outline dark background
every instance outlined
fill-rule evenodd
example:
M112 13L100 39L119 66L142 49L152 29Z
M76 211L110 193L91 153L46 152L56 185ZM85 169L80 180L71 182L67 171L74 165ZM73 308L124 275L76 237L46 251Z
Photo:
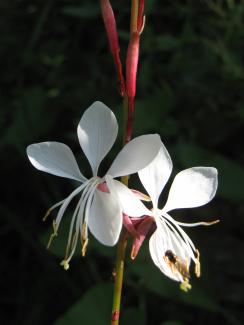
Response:
M121 100L117 92L113 62L109 52L100 12L99 1L57 0L40 1L18 0L7 1L1 0L0 5L0 55L1 59L0 116L1 184L0 223L1 248L0 279L1 324L45 325L109 324L112 289L112 273L116 249L103 247L91 237L87 257L82 260L79 248L68 273L58 265L63 258L71 208L65 216L61 231L50 252L46 250L45 244L51 231L51 217L45 224L41 220L48 207L68 195L78 184L34 170L27 159L25 149L28 144L49 140L64 142L72 148L85 175L91 173L77 141L76 126L83 112L94 100L101 100L113 109L121 124ZM147 240L134 263L127 257L121 325L244 324L244 262L243 255L244 171L243 167L244 153L242 144L244 132L244 68L243 64L244 42L244 1L225 0L199 1L174 1L146 0L146 26L142 36L134 135L153 132L159 133L174 161L174 174L181 169L200 165L215 166L219 171L219 188L216 198L205 207L172 212L173 216L185 221L221 219L220 223L211 227L202 227L187 229L188 233L201 252L202 276L199 280L192 279L193 289L186 294L179 290L178 284L165 277L152 263ZM130 1L112 1L116 15L119 32L122 58L124 63L128 40ZM120 147L119 138L112 152L101 167L105 172ZM131 186L137 186L137 180L135 176L131 180ZM167 189L162 197L161 207L167 196Z

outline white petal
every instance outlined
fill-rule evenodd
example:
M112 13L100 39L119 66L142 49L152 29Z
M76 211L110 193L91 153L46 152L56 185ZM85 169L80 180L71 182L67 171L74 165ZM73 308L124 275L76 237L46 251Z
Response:
M149 135L145 135L135 138L123 147L123 148L117 156L114 161L107 173L108 174L114 177L129 175L135 173L144 168L156 157L161 146L161 141L159 135L155 134L151 134Z
M167 212L174 209L183 208L189 208L201 206L211 201L214 196L216 192L218 183L217 176L217 169L210 167L194 167L182 171L176 175L170 190L167 202L163 210Z
M162 144L159 152L155 159L145 168L138 172L139 177L144 187L148 193L152 200L153 206L157 207L159 197L164 187L168 180L172 170L172 162L169 154L167 150L163 144Z
M139 217L143 215L150 215L151 213L136 196L127 186L116 180L113 180L111 176L106 176L105 179L108 187L111 194L113 194L120 204L121 207L123 212L131 217Z
M81 173L78 166L74 156L70 148L64 144L57 142L41 142L43 143L32 144L27 147L27 154L30 161L33 165L37 169L54 175L68 178L73 179L84 182L86 179Z
M105 105L101 102L96 101L85 111L82 117L78 126L78 136L80 144L92 168L93 174L96 177L98 169L100 163L111 148L114 143L117 136L118 130L118 126L116 118L112 111Z
M117 243L120 233L122 226L122 214L121 209L118 203L114 198L114 196L109 193L102 192L96 189L88 218L88 225L89 229L96 239L103 244L109 246L113 246Z

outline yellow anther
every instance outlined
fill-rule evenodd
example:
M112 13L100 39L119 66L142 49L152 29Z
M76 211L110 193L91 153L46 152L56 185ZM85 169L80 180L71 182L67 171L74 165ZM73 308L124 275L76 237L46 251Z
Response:
M83 258L86 254L87 246L88 245L87 230L87 226L85 221L82 226L81 240L82 244L82 253L81 251Z
M202 225L208 226L216 224L220 222L220 220L218 219L213 221L207 222L202 222Z
M196 251L196 253L197 257L196 255L195 268L195 273L197 277L200 277L201 273L200 260L200 253L197 249Z
M151 202L151 198L147 195L141 192L134 189L132 191L140 200L148 202Z
M83 244L82 247L82 256L85 257L88 244L88 239L86 239Z
M68 270L70 266L69 267L69 262L66 260L64 260L59 264L65 268L63 269L67 271Z
M128 186L129 178L129 176L122 176L121 178L121 182L127 186Z
M142 196L141 200L145 201L146 202L151 202L151 198L147 195L146 194L142 194Z
M47 218L50 214L51 210L49 209L48 209L42 220L44 222L45 222Z
M180 285L180 289L186 292L188 292L191 288L191 286L188 279L184 279L184 280Z

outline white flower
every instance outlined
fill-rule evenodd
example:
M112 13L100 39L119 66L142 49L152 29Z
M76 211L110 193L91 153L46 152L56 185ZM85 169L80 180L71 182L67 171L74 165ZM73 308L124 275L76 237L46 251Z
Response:
M190 226L207 225L215 223L198 222L193 224L179 222L173 219L168 213L169 211L180 208L191 208L201 206L206 204L214 197L217 187L217 169L210 167L195 167L184 170L177 174L170 189L167 201L163 209L158 209L158 203L159 197L164 187L168 180L172 170L172 162L168 152L162 143L161 148L157 156L152 163L139 172L139 177L144 187L151 198L153 207L152 210L145 211L144 214L154 218L156 225L156 229L150 238L149 247L151 256L156 266L167 276L172 279L182 283L182 289L186 290L190 288L189 279L189 268L191 259L195 262L195 274L200 277L200 270L199 253L190 238L180 226ZM118 193L126 214L126 208L128 205L128 201L126 197L122 197L118 190ZM133 199L139 205L139 201L134 194ZM135 211L130 211L132 217ZM117 183L118 189L122 186Z
M66 256L62 264L68 270L70 260L74 253L79 236L83 244L82 253L84 256L88 240L88 230L104 245L112 246L116 244L122 227L122 212L120 204L114 198L113 193L105 192L97 188L106 180L97 176L99 165L111 148L115 141L118 131L118 127L116 119L112 111L101 102L94 102L84 113L78 125L78 137L81 147L91 166L93 176L88 180L80 171L74 156L70 148L64 144L56 142L45 142L31 145L27 147L27 154L31 163L38 169L51 174L76 180L81 183L68 197L52 206L48 212L59 206L60 206L54 225L54 232L51 238L56 235L62 218L66 209L73 198L78 194L82 192L72 217L70 227ZM112 178L131 174L136 172L148 165L156 156L160 148L160 139L158 135L146 135L135 138L122 149L107 172Z

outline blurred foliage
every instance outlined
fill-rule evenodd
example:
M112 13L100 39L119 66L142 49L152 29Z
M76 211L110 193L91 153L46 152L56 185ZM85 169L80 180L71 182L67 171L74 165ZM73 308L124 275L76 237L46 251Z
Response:
M112 300L112 284L100 284L95 286L88 290L84 296L74 305L69 309L67 313L55 322L55 325L65 325L69 324L78 325L80 324L82 319L85 319L87 324L97 324L106 325L110 317L111 309L108 302Z
M0 323L5 324L41 325L46 324L64 325L69 324L109 324L112 288L112 273L116 248L103 247L91 237L86 259L81 259L79 250L72 261L70 270L66 273L59 265L64 253L69 223L69 212L66 216L59 235L51 248L51 254L44 247L51 230L49 226L40 222L47 208L67 195L76 183L39 173L30 166L25 153L26 146L31 143L49 140L64 142L72 148L84 173L90 173L87 162L81 154L76 134L76 126L84 110L95 100L101 100L111 107L121 122L121 101L117 92L116 81L112 59L109 53L98 1L56 0L15 0L0 2L1 19L0 24L1 35L0 52L1 61L0 96L1 167L3 188L0 206L0 234L2 242L1 287L1 306ZM233 0L172 1L146 0L146 24L141 40L135 127L135 135L157 131L171 154L175 166L174 173L181 169L197 165L216 166L219 171L219 188L217 198L208 206L191 211L176 211L173 216L182 220L206 220L221 219L221 224L212 227L189 229L188 233L201 250L203 274L199 280L192 279L193 289L187 294L180 291L178 284L168 279L152 264L146 241L135 262L129 259L129 246L124 286L121 324L159 325L212 324L244 324L244 276L244 231L244 190L244 153L243 149L244 129L244 61L244 2ZM111 1L117 18L122 58L124 63L128 40L130 1ZM105 170L120 147L121 135L108 158L103 164L101 172ZM131 177L131 186L138 186L137 177ZM163 194L162 201L167 197Z

